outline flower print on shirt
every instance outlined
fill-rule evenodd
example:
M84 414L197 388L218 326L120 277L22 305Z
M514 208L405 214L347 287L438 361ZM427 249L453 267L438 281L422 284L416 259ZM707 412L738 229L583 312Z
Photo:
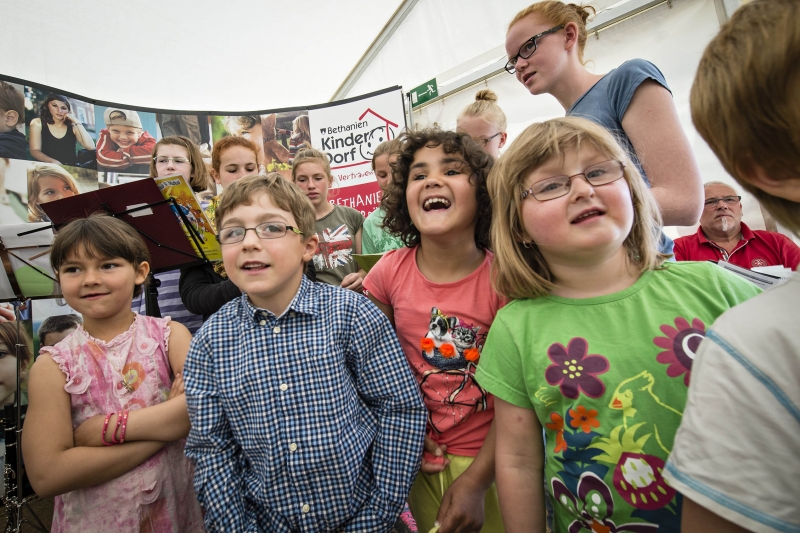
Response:
M548 355L553 364L547 367L545 374L547 383L554 386L559 384L562 395L571 399L577 399L581 392L591 398L599 398L605 391L605 384L595 376L609 371L609 362L607 358L598 354L588 354L588 340L578 337L570 340L567 347L559 343L552 344L548 349Z
M705 337L705 324L698 318L694 318L691 324L682 317L678 317L674 320L675 328L668 324L662 325L659 329L666 335L653 338L653 344L665 350L657 355L656 360L660 363L669 365L666 372L669 377L678 377L684 374L684 384L689 387L692 364L697 350L701 342Z

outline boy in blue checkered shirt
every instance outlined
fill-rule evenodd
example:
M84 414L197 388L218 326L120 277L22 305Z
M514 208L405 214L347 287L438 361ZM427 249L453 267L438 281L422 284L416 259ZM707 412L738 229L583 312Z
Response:
M225 272L245 294L224 306L205 323L193 340L184 370L185 389L192 427L185 452L195 463L194 487L204 512L208 531L315 531L390 531L401 510L420 463L426 422L426 410L391 324L369 300L354 292L304 279L304 265L316 253L315 211L301 190L278 175L246 177L225 189L216 211Z

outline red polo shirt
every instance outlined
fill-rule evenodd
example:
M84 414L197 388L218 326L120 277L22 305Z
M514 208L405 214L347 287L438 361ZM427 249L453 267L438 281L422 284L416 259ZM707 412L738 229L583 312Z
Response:
M785 236L779 233L759 230L750 230L745 224L741 223L742 238L731 254L708 239L700 226L695 234L678 238L674 242L674 253L677 261L690 261L723 260L741 267L749 269L766 266L781 265L795 270L800 262L800 248L795 243Z

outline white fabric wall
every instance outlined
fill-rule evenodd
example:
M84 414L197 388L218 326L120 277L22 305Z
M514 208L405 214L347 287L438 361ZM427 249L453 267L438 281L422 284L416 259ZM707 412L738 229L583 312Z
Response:
M681 122L692 145L699 165L703 181L723 181L732 185L737 190L742 190L726 172L692 125L689 106L689 93L696 69L705 46L717 32L720 26L713 0L673 0L673 9L663 5L601 32L598 40L590 34L584 55L589 69L598 73L608 72L626 60L634 58L644 58L656 64L664 74L672 91ZM551 95L531 96L513 76L504 73L481 84L418 110L413 113L414 125L431 125L435 123L446 129L454 129L458 113L474 99L474 93L486 86L498 94L499 104L507 115L508 121L509 142L528 125L537 121L564 115L564 110ZM764 222L757 201L747 193L743 193L744 220L752 229L764 229ZM697 231L696 226L667 228L667 233L674 237Z

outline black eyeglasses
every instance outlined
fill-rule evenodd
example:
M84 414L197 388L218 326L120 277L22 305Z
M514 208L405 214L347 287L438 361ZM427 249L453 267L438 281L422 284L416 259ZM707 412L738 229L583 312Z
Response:
M537 48L537 39L549 34L554 33L565 27L563 24L550 29L533 36L529 39L521 46L517 55L509 59L504 68L508 73L513 74L515 73L515 65L519 58L527 59L531 57Z
M486 148L491 141L492 140L500 135L501 135L502 132L497 132L497 133L487 138L473 137L473 140L484 148Z
M571 176L555 176L537 182L531 187L523 191L521 195L523 200L532 195L537 201L545 201L555 199L565 195L569 192L572 179L581 176L593 187L609 184L623 177L625 164L620 161L610 160L589 167L582 173Z
M258 225L254 228L248 228L236 226L226 227L221 230L217 236L219 244L232 244L244 241L247 230L253 230L260 239L273 239L280 238L286 235L289 230L299 235L303 235L303 232L295 227L278 222L269 222Z
M741 196L724 196L726 197L710 198L705 200L704 204L706 208L715 207L721 200L725 205L729 206L733 205L737 203L741 200Z

